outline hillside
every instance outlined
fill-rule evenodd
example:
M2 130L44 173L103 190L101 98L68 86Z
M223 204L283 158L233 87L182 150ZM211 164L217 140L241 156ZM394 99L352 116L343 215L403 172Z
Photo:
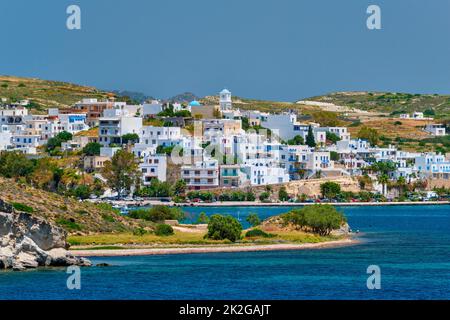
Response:
M74 103L84 98L95 98L102 99L115 95L97 89L93 87L82 86L65 82L44 80L32 78L28 78L0 75L0 98L6 98L10 101L14 102L23 99L29 99L32 103L30 107L34 111L43 112L50 107L67 108Z
M119 232L130 231L137 227L140 222L123 217L107 205L98 205L88 202L80 202L73 198L64 197L55 193L48 192L30 187L29 185L17 183L12 180L0 177L0 199L11 204L26 205L25 210L29 210L35 216L41 217L62 227L72 234L85 234L101 232Z
M450 115L450 95L424 94L397 93L379 92L340 92L326 95L313 97L305 100L327 103L331 103L338 106L345 106L350 108L354 108L367 111L399 114L400 113L410 113L416 111L420 111L433 110L436 115L441 117Z

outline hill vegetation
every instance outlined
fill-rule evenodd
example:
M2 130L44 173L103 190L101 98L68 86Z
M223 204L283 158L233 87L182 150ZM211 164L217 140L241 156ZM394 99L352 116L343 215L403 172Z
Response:
M367 111L390 113L393 115L403 113L411 113L415 111L424 112L429 112L438 117L445 117L450 115L450 95L426 94L394 93L382 92L341 92L309 98L307 100L328 103L332 103L336 105L349 107Z
M0 176L0 198L6 202L11 203L18 210L30 213L33 215L44 218L48 221L56 224L63 228L71 234L112 233L132 232L136 228L145 227L146 222L127 218L121 215L109 205L105 204L96 204L84 201L83 202L71 197L66 197L52 192L48 192L41 189L36 189L25 183L16 182L12 179L7 179Z
M33 78L28 78L0 75L0 97L9 99L7 101L15 102L28 98L31 102L30 108L35 112L45 112L49 107L68 108L75 103L83 98L95 98L102 99L113 96L114 94L101 91L93 87L82 86L65 82L44 80Z

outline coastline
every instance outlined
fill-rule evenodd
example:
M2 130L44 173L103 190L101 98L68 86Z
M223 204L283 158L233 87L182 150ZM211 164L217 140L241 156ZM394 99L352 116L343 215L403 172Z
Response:
M132 249L90 250L70 250L70 253L78 257L104 257L127 256L165 255L174 254L216 253L237 252L277 251L315 249L333 248L359 244L361 241L350 238L339 240L315 243L293 244L280 244L258 245L231 245L211 247L206 246L169 248L157 248L153 249L147 248Z
M318 203L303 203L281 202L270 203L260 202L251 202L247 201L235 202L230 201L225 202L197 203L177 203L170 201L166 202L155 200L145 200L141 201L131 200L114 200L108 202L114 205L123 206L146 206L163 205L167 206L190 207L265 207L299 207L313 205ZM430 205L450 205L450 201L407 201L403 202L357 202L321 203L322 204L327 204L335 206L408 206L413 205L417 206Z

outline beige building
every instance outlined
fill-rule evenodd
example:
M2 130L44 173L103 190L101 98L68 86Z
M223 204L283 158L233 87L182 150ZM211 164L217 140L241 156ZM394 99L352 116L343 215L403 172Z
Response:
M84 169L88 172L90 172L98 170L104 167L104 163L110 159L109 157L101 156L86 156L84 159Z

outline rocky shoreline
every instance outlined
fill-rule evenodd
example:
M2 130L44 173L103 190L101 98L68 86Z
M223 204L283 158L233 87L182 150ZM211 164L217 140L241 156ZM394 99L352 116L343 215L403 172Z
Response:
M65 230L51 224L45 220L24 212L18 212L10 205L0 199L0 269L11 269L19 271L31 268L50 266L68 266L72 265L85 266L90 266L91 264L89 260L75 256L68 251L69 246L66 240L67 234Z

